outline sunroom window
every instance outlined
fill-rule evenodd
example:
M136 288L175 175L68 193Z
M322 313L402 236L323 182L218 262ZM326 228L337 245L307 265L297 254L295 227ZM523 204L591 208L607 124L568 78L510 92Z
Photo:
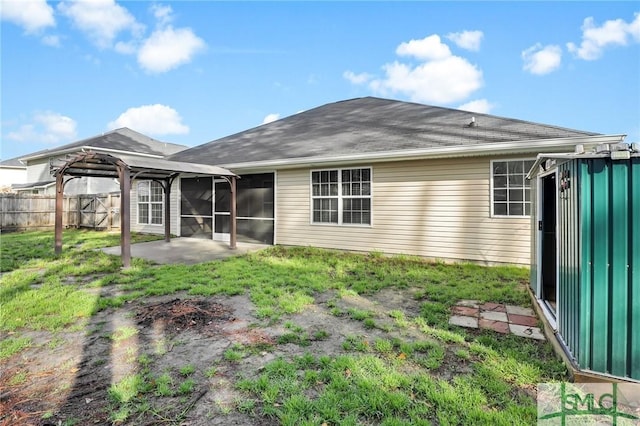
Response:
M164 190L161 184L155 181L140 181L137 185L138 224L163 225L163 220Z

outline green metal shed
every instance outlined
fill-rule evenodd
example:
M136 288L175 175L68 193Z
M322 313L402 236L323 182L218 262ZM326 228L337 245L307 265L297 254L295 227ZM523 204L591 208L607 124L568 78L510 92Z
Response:
M531 180L533 206L532 223L532 250L531 287L539 305L568 357L579 370L620 378L640 381L640 144L619 143L595 146L587 152L579 144L573 154L540 154L528 175Z

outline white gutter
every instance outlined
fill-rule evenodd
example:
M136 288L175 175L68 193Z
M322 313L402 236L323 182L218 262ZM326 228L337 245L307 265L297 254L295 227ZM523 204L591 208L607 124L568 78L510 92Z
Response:
M566 138L560 138L511 142L502 142L486 144L450 146L439 148L427 148L411 150L377 152L361 154L361 153L327 157L304 157L241 163L221 164L220 166L229 169L279 169L294 168L302 166L320 166L337 165L358 162L365 162L369 163L380 162L410 160L447 158L521 153L528 152L539 152L544 149L557 148L564 148L578 144L621 143L627 135L621 134L614 135L601 135Z
M87 145L64 149L65 150L54 150L45 152L37 155L21 157L19 161L26 161L57 156L70 153L75 153L79 151L94 151L111 153L118 154L124 154L130 156L136 156L163 159L164 155L137 153L131 151L119 150L89 146Z

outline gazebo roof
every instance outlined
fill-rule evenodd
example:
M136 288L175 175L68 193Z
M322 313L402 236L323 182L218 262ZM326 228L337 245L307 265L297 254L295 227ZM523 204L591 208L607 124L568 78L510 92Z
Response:
M179 174L196 176L201 175L237 177L235 173L221 167L209 165L175 161L153 158L143 158L123 155L118 158L108 154L89 151L68 156L65 158L52 161L50 165L51 174L55 176L64 170L64 175L78 177L82 176L115 178L119 177L117 164L121 162L130 169L132 179L167 179Z

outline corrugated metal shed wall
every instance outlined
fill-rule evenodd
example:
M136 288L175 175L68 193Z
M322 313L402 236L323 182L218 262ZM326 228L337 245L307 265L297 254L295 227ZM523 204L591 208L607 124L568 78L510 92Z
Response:
M570 176L577 176L578 191L569 191L571 195L561 200L559 229L560 247L560 301L561 307L560 332L571 351L576 357L581 368L622 377L629 377L640 380L640 158L633 158L629 160L591 159L575 160L560 166L560 170L569 170Z
M558 249L558 294L557 298L559 318L558 323L560 333L567 346L571 348L574 355L579 352L580 342L581 309L580 302L580 265L579 246L580 242L579 219L580 181L578 177L576 160L559 165L557 183L568 182L569 187L563 191L558 192L558 214L557 227Z

